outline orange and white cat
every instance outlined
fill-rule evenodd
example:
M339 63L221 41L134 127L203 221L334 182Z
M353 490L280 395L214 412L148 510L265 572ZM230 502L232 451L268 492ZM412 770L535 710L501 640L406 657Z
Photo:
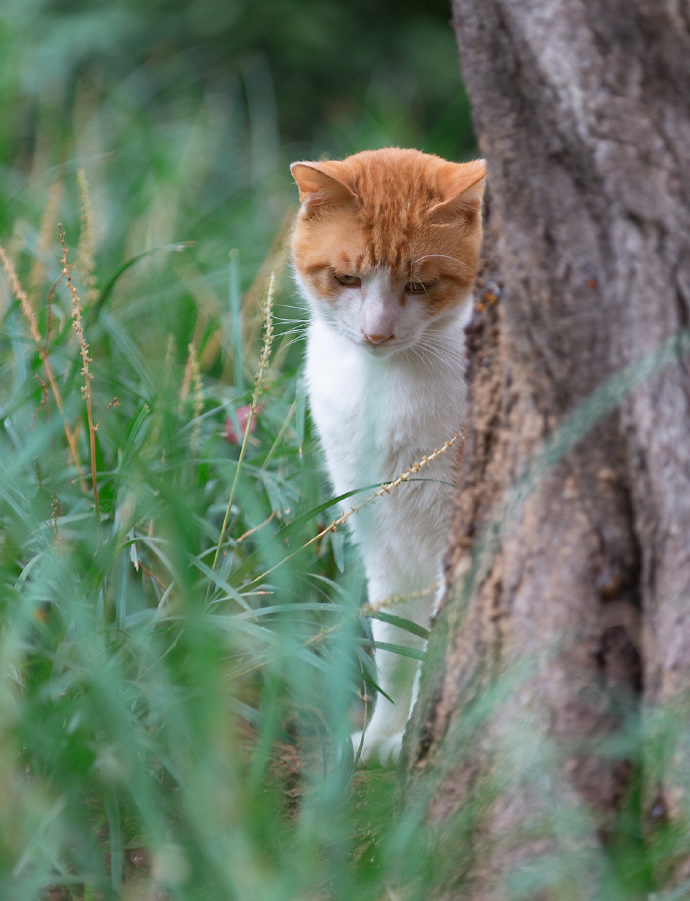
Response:
M451 438L461 428L465 411L464 328L471 313L470 292L475 278L481 239L481 204L485 174L484 161L457 164L414 150L393 148L359 153L341 161L297 162L290 167L302 201L291 244L296 281L310 309L306 369L311 412L324 449L330 478L337 495L367 485L389 481ZM365 564L370 603L386 611L385 599L421 593L440 581L456 471L456 453L450 452L437 458L418 478L363 509L350 521ZM362 744L361 761L387 763L398 759L404 730L416 696L417 661L377 647L375 654L378 684L394 703L379 695ZM392 605L390 612L428 627L434 605L434 594ZM392 625L373 620L374 641L422 648L423 641ZM361 733L352 737L357 752Z

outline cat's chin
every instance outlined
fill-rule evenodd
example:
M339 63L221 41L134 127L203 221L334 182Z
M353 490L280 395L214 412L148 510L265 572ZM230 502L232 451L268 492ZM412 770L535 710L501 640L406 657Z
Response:
M386 358L394 355L399 348L392 346L375 346L365 343L361 343L359 346L363 348L366 353L376 358Z

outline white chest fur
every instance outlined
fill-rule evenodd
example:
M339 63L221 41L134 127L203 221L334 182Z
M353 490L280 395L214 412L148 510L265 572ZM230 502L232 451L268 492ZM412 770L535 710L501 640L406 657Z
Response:
M464 338L463 327L468 311L463 309L421 349L415 348L381 357L338 332L331 324L314 316L309 330L306 373L311 410L325 452L330 477L337 494L394 479L419 459L445 444L460 428L464 417L465 393L462 364ZM403 485L355 517L352 525L366 565L370 599L377 602L390 595L421 590L438 577L451 508L457 456L453 450L435 461L417 477L422 481Z
M352 340L313 306L307 345L306 375L311 411L325 452L330 478L337 494L395 479L415 462L439 448L460 430L465 415L464 350L464 327L472 308L468 301L452 318L425 333L418 345L386 356ZM442 572L442 562L452 506L457 454L457 447L437 458L416 476L420 481L402 483L397 489L365 507L349 520L366 567L369 603L428 627ZM421 651L424 641L387 622L372 620L372 629L377 648L375 655L378 685L395 704L380 695L364 736L353 735L353 746L364 762L377 757L383 763L399 756L405 726L416 696L419 667L415 660L386 650L387 645L404 645Z

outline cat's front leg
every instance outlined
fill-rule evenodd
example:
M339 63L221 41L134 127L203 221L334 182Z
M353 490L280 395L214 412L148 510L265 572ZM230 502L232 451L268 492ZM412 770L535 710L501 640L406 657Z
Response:
M353 734L352 740L355 756L361 750L359 759L361 765L394 765L399 761L405 729L416 699L419 677L420 661L377 646L375 653L378 686L392 701L382 694L378 694L371 719L364 731ZM373 619L372 624L373 637L376 644L395 645L423 652L426 643L424 640L388 623ZM428 618L428 602L418 602L411 611L408 603L403 611L393 608L389 612L425 625Z

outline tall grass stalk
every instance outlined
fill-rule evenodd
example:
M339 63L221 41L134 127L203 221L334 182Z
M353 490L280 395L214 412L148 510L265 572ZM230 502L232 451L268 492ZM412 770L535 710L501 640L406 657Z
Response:
M263 389L265 376L268 366L273 339L273 305L275 289L275 272L271 272L266 298L264 339L251 401L232 485L212 563L211 570L215 572L218 560L225 536L237 489L240 474L246 451L248 439L256 412L258 402Z
M84 333L82 318L82 309L81 300L73 282L71 270L67 261L67 250L65 240L65 233L61 223L58 223L58 228L62 253L62 274L71 294L73 328L76 335L82 362L81 373L85 379L81 391L82 395L85 401L87 414L92 482L92 490L97 520L100 519L96 451L96 428L93 417L91 383L93 377L89 367L90 362L89 349Z
M20 283L13 264L3 247L0 244L0 259L15 296L20 303L21 310L28 325L31 337L36 345L47 378L59 412L62 416L65 435L67 440L69 451L84 493L88 493L88 489L83 477L79 458L77 437L66 418L61 393L50 362L48 349L41 338L35 313L27 295Z

